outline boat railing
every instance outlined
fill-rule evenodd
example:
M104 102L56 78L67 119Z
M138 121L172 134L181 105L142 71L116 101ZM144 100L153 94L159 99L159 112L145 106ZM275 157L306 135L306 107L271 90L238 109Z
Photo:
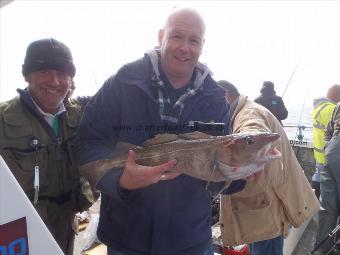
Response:
M312 127L303 125L283 125L289 139L290 144L292 147L298 160L306 175L307 179L311 182L311 178L315 170L315 162L313 150L314 146L312 140ZM295 132L288 132L293 130Z

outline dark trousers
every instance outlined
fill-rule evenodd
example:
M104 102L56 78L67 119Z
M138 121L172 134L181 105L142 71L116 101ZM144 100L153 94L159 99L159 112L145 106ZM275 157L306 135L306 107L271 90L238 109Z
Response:
M325 149L326 163L324 168L321 172L321 181L320 185L321 195L320 204L321 202L321 207L319 211L318 219L319 219L317 232L316 239L316 244L320 243L336 226L340 211L340 144L340 136L333 136L327 145ZM327 252L331 247L333 243L330 239L320 247L320 251Z

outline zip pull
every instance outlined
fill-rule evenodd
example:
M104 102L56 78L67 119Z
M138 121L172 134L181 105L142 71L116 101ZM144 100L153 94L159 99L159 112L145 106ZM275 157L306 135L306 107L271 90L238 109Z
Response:
M40 166L36 165L34 171L35 172L34 175L34 204L37 204L38 200L39 189L40 185L39 180L39 167Z
M33 203L37 205L39 192L40 184L40 179L39 175L40 175L39 171L38 158L38 151L39 141L37 138L33 138L30 142L30 146L34 149L35 149L36 153L35 165L34 170L34 199Z

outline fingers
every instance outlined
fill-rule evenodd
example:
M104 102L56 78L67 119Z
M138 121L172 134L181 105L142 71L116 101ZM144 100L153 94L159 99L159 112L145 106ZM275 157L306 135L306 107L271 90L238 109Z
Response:
M159 180L161 181L170 180L171 180L177 177L182 173L179 172L165 172L167 173L163 173L160 178Z
M134 151L133 150L129 150L127 159L126 164L127 165L132 166L136 165L135 160L136 162L136 155Z
M160 175L160 176L166 172L173 170L173 169L176 165L177 164L177 160L171 160L168 162L157 166L151 167L149 167L149 173L151 176L156 175Z
M161 181L170 180L176 178L181 173L174 171L175 165L176 167L177 162L176 160L172 160L164 164L157 166L148 168L149 172L148 173L153 180L154 180L153 183L158 183L156 182Z
M136 155L134 151L130 150L128 156L126 163L125 168L121 177L120 178L119 183L121 187L127 189L131 190L140 188L145 187L158 182L161 180L170 180L175 178L180 174L172 171L176 165L177 161L175 160L170 160L169 162L156 166L150 167L152 166L144 166L136 164Z

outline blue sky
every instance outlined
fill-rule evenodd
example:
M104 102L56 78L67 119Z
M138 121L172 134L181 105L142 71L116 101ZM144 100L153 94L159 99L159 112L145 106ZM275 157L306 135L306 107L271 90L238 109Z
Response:
M286 103L290 109L301 109L306 97L305 108L311 108L313 98L325 95L327 88L333 84L340 83L340 35L339 31L340 17L340 2L336 1L176 1L61 1L42 1L16 0L0 10L0 101L6 100L16 95L15 88L25 88L26 85L21 74L21 67L27 46L31 41L46 37L53 37L64 42L71 48L77 68L75 95L93 95L106 79L124 64L142 56L144 52L157 45L157 34L170 10L175 6L194 7L203 14L207 24L206 41L200 61L207 63L214 74L215 79L226 79L237 85L241 93L246 94L252 99L257 96L263 80L272 80L275 84L278 95L282 94L295 67L296 71L284 96Z

